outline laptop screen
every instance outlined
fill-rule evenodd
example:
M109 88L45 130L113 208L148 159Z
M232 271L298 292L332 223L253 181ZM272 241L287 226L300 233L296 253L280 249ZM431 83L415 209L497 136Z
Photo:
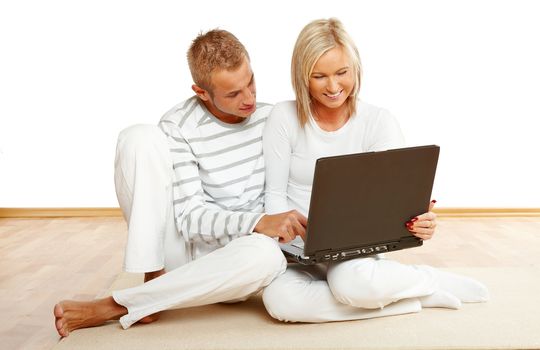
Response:
M307 232L308 237L305 247L305 255L311 255L322 250L340 250L399 240L402 237L413 237L405 227L405 223L412 218L427 211L429 206L439 153L439 146L431 145L390 150L321 158L317 160L310 203Z

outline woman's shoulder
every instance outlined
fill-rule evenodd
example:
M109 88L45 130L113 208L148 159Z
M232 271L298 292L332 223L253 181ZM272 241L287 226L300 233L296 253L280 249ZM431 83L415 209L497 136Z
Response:
M296 106L296 102L293 100L287 100L289 101L284 101L276 103L273 108L271 113L269 119L272 123L275 123L289 126L290 127L295 127L298 123L297 113Z
M358 100L357 102L356 115L360 116L359 120L362 120L366 123L386 123L390 122L391 123L395 121L395 117L393 115L388 109L384 108L368 103Z
M295 116L296 114L296 101L294 100L285 100L287 101L282 101L275 104L273 108L273 111L279 111L279 112L291 114L292 112Z
M388 109L384 108L359 100L357 100L357 114L361 115L362 114L363 114L369 117L373 117L373 118L390 116L392 115Z

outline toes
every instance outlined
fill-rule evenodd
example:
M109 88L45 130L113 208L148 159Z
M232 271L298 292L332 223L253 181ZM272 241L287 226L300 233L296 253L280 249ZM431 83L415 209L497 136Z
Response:
M55 318L59 318L63 317L63 309L60 303L54 306L54 314Z
M63 319L57 319L55 322L55 324L58 334L63 337L65 337L70 333L66 330L64 322L65 323Z
M55 322L55 326L59 335L63 337L66 337L69 333L66 328L66 325L64 319L63 320L64 313L63 309L60 303L55 305L54 310Z
M159 318L159 314L157 313L145 317L139 320L138 322L142 324L146 324L154 322L158 320Z

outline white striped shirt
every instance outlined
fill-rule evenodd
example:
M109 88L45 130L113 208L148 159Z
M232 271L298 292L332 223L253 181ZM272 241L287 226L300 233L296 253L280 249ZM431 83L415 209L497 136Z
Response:
M262 134L266 119L272 109L271 105L257 104L257 110L243 122L236 124L224 123L211 114L195 95L174 107L162 117L159 126L168 138L176 180L173 185L174 208L177 227L187 241L192 242L192 254L199 256L226 244L236 237L252 233L264 210L264 159L262 153Z

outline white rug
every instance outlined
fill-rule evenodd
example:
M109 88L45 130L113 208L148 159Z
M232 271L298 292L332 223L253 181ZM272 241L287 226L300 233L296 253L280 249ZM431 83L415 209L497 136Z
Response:
M203 307L165 311L158 322L146 325L135 325L124 331L116 321L104 326L73 331L70 336L60 341L54 349L253 349L540 349L540 269L530 268L471 268L449 270L474 277L485 283L491 291L491 299L488 303L476 304L465 304L461 310L426 309L419 313L365 320L319 324L287 324L273 320L266 312L259 297L237 304L221 304ZM111 290L129 287L141 282L141 275L120 274L112 286Z

